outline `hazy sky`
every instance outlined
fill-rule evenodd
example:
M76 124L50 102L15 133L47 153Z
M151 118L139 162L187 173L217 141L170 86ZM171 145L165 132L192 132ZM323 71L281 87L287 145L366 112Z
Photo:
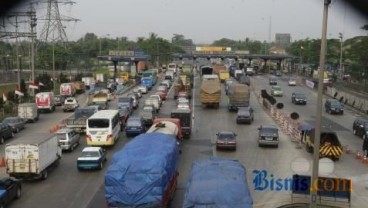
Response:
M60 5L62 15L80 19L78 23L65 23L67 35L70 40L75 40L80 38L88 32L92 32L101 37L107 37L108 33L110 38L125 36L134 41L138 37L147 37L149 33L153 32L166 39L171 40L173 34L182 34L187 38L191 38L196 43L208 43L221 38L227 38L237 40L243 40L247 38L259 40L269 40L269 29L271 25L271 40L274 40L275 33L290 33L293 40L308 38L321 38L323 0L74 0L75 4L71 6ZM366 17L361 17L341 0L333 0L329 12L328 38L337 38L339 32L343 32L345 39L359 35L367 35L367 33L359 28L368 22ZM40 8L39 12L45 13L45 9Z

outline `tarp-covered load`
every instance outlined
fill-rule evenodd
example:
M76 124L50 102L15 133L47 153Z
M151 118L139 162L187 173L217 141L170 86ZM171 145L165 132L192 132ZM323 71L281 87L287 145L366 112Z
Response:
M191 171L185 194L183 208L219 207L224 208L252 208L253 202L248 186L245 167L240 163L236 161L217 157L212 157L207 160L197 160L193 162Z
M178 128L176 124L170 121L162 121L160 122L155 124L150 127L147 131L147 133L149 133L153 132L166 134L171 135L175 137L178 135L179 128Z
M219 81L213 80L203 80L201 85L200 96L201 103L219 103L221 99L221 85Z
M157 133L147 133L138 136L124 146L122 150L114 154L113 159L105 175L105 197L110 207L128 206L135 207L142 205L149 205L161 207L163 202L165 193L174 178L176 178L179 155L179 149L176 138L167 134Z
M250 100L250 90L248 85L240 84L231 84L229 87L228 93L229 103L230 104L234 106L237 106L248 105Z

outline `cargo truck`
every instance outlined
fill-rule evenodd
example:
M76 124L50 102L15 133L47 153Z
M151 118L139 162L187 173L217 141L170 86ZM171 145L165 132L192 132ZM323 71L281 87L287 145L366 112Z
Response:
M320 158L329 158L334 161L336 161L340 159L342 155L343 151L342 145L341 144L336 133L326 130L322 130L320 134L320 145L319 154ZM302 141L305 143L306 147L306 151L312 153L314 152L314 150L315 128L313 127L309 129L302 129Z
M229 85L228 92L228 110L231 111L237 111L239 107L245 107L249 106L250 102L250 89L248 85L242 84L237 84L233 83Z
M190 138L191 134L191 128L192 118L192 114L190 109L174 109L171 113L171 118L175 118L179 119L181 124L182 132L184 138Z
M233 160L217 157L212 157L208 159L196 160L193 162L189 178L184 197L183 208L206 207L253 208L253 201L247 180L246 169L240 162Z
M221 99L221 89L220 82L219 82L216 80L203 80L201 85L200 92L200 102L201 102L203 107L212 107L219 108L220 103Z
M75 95L76 93L75 85L72 83L62 83L60 86L60 95L66 97L71 97Z
M26 136L18 138L16 141L7 144L5 148L6 167L6 171L9 176L20 179L47 179L49 170L54 167L57 166L62 156L62 151L59 145L57 140L56 135L52 135L47 133L36 133L32 134L29 134Z
M186 75L180 75L179 79L177 81L174 85L174 99L178 99L177 98L180 92L185 92L187 94L187 98L190 99L192 98L192 84L190 78Z
M27 122L32 122L32 123L39 120L39 114L36 103L22 103L18 105L18 117L22 118L23 119Z
M105 174L105 199L109 208L116 207L168 207L170 202L174 196L178 182L178 175L179 147L175 137L170 135L159 133L146 133L138 136L123 147L124 148L114 154L112 161Z
M51 112L55 111L55 107L54 94L53 92L40 92L35 95L35 102L37 106L38 110L38 111L43 112Z
M85 133L86 131L86 123L88 118L98 111L98 108L94 106L88 106L86 107L80 107L75 110L73 118L68 118L62 121L62 125L63 123L67 128L74 129L76 132L81 133Z
M219 75L220 80L223 84L225 81L226 80L230 78L230 76L229 72L225 69L226 70L220 70Z

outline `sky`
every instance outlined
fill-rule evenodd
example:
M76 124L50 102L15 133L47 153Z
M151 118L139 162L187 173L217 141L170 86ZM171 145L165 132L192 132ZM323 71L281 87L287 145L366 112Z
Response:
M125 36L134 41L139 37L147 37L152 32L170 41L174 34L182 34L186 38L191 39L197 44L210 44L215 40L226 38L236 40L242 40L246 38L263 41L274 41L276 33L290 33L293 41L308 38L321 38L323 7L323 0L74 0L75 4L71 5L58 5L62 16L71 17L81 20L76 22L63 22L69 40L76 40L83 37L87 33L93 33L100 37L112 38ZM368 34L368 32L360 29L364 24L368 24L368 19L358 14L341 0L332 0L329 10L327 38L338 38L338 33L343 33L344 39ZM46 13L46 5L37 7L38 14ZM42 28L41 21L38 27L39 32Z

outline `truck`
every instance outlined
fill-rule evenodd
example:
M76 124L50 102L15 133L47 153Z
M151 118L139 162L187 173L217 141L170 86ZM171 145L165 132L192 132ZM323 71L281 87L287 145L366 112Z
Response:
M143 77L141 80L141 84L144 86L146 86L148 90L151 90L153 86L153 78L151 77Z
M209 75L213 74L213 68L210 66L202 66L200 72L201 78L203 75L207 75L205 74Z
M175 75L177 73L177 69L178 67L176 63L170 63L169 62L167 71L173 71Z
M51 112L55 111L54 93L52 92L40 92L35 95L35 102L37 106L39 112Z
M219 82L215 80L203 80L201 84L200 93L200 102L201 102L203 107L208 107L213 106L211 107L219 108L220 103L221 99L221 87L220 82Z
M101 83L107 82L107 79L106 74L102 73L97 73L96 75L95 73L96 81L97 82L103 82Z
M76 90L74 84L72 83L62 83L60 86L60 95L66 97L71 97L75 95L76 94Z
M227 70L225 65L223 64L215 64L213 67L213 73L216 74L220 74L218 73L222 70Z
M77 108L79 107L79 105L77 99L73 97L69 97L65 99L63 107L62 107L64 112L73 111Z
M74 84L74 89L75 87L76 93L82 94L81 93L85 92L86 88L86 86L84 82L80 81L76 81L72 84Z
M185 92L190 100L192 96L192 83L190 79L187 75L180 75L179 79L177 81L174 85L174 99L178 99L177 98L180 92Z
M239 84L233 83L229 85L228 92L228 110L231 111L237 111L239 107L245 107L249 106L250 102L250 90L249 86L244 84Z
M82 81L85 85L86 89L90 89L93 88L94 83L95 85L95 81L94 77L82 77Z
M179 119L180 121L183 137L189 139L191 135L192 114L192 113L190 109L175 109L171 111L170 117L173 118Z
M243 70L241 70L237 69L237 71L236 69L234 73L234 77L236 80L240 80L240 77L244 76L244 74Z
M189 78L191 83L191 87L193 88L194 78L193 69L194 71L193 66L186 64L187 65L183 65L180 73L181 75L185 75Z
M222 83L226 82L224 81L230 78L230 76L229 71L225 69L226 70L220 70L219 74L219 78L221 82Z
M340 159L342 155L343 151L342 145L341 144L336 133L329 130L324 130L324 128L321 132L320 137L320 145L319 154L320 158L330 158L331 160L336 161ZM307 152L311 153L315 152L314 151L315 127L312 127L308 129L301 129L302 138L301 139L303 143L305 143Z
M246 169L239 161L218 157L211 157L208 159L200 159L193 161L188 182L186 187L183 205L182 207L185 208L201 207L204 205L207 207L232 207L253 208L253 201L247 180Z
M75 110L74 115L72 118L68 118L63 120L64 121L60 122L66 126L66 128L74 129L76 132L81 133L85 133L86 131L86 120L99 110L97 108L93 106L88 106L86 107L80 107Z
M49 170L54 167L57 166L62 156L62 152L61 148L58 143L58 140L54 134L44 133L35 133L31 134L28 134L24 137L19 137L17 140L7 144L5 148L6 167L6 171L9 176L19 179L47 179Z
M127 144L119 151L114 154L111 162L105 174L104 179L105 198L107 203L107 207L168 207L170 202L173 198L177 187L179 174L178 170L179 156L179 146L174 136L160 133L148 133L141 134Z
M103 102L107 103L108 101L108 93L102 91L98 91L93 95L92 102L95 103L99 103Z
M176 118L155 118L152 125L147 131L147 133L152 132L162 133L172 135L176 137L178 141L178 142L182 141L183 137L182 131L181 124L180 120Z
M144 72L147 68L146 62L144 61L139 61L137 64L137 72L140 76L142 72Z
M22 118L23 119L27 122L32 122L32 123L39 120L39 112L36 103L22 103L18 105L18 117Z

